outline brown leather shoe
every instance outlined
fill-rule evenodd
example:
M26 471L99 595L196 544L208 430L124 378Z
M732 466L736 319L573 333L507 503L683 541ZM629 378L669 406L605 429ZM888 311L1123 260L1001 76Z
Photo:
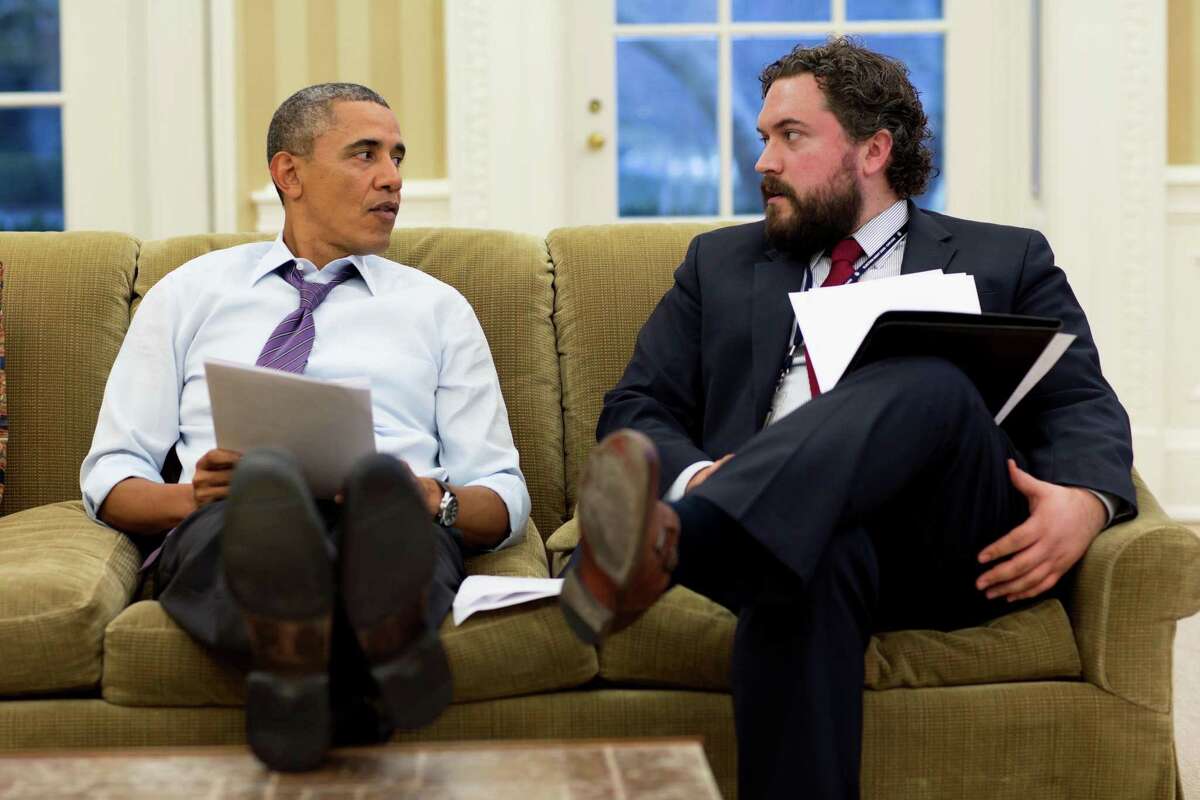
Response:
M581 553L575 567L566 577L559 603L571 628L581 640L590 644L631 624L670 587L670 573L676 567L679 519L670 507L658 500L659 460L655 446L645 435L628 429L611 433L593 449L583 471L576 517L579 521Z

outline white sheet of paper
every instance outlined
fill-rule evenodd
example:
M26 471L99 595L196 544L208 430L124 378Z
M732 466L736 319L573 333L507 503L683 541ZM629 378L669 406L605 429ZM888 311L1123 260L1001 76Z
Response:
M497 609L556 596L561 593L563 580L547 578L527 578L500 576L474 575L466 578L460 586L453 602L452 610L455 626L460 625L476 611Z
M829 391L840 379L864 338L880 314L892 310L980 313L979 299L973 276L957 273L947 275L935 269L911 274L788 294L797 320L802 332L821 392Z
M1056 333L1005 404L995 416L995 421L998 426L1019 402L1054 365L1077 337L1073 334Z
M341 488L353 465L361 458L375 451L370 390L367 380L327 381L267 368L215 360L204 363L218 447L243 452L255 447L274 446L288 450L295 456L314 495L319 498L332 498Z

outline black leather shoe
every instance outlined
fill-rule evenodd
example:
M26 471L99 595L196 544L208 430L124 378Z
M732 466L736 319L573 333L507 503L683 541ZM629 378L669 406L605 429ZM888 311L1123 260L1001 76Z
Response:
M347 615L369 664L393 724L400 729L414 729L432 722L452 700L452 680L446 655L436 631L425 622L425 602L434 567L435 549L433 524L416 480L406 464L390 456L379 454L362 460L353 471L346 485L340 549L342 595Z
M325 528L294 458L280 450L265 449L246 452L234 471L222 530L221 547L226 580L245 617L254 663L247 679L246 725L248 742L254 753L271 769L291 772L317 768L330 745L331 725L328 676L333 594L333 569L325 538Z

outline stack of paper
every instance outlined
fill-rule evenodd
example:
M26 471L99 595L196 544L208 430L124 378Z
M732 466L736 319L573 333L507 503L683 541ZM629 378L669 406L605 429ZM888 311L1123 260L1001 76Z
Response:
M497 609L556 596L561 593L563 579L522 578L480 575L474 575L466 578L461 585L452 605L454 624L459 625L477 611Z
M1059 331L1062 321L1035 317L982 313L973 276L932 271L789 294L820 391L829 392L850 369L855 369L875 359L896 355L933 356L944 358L959 366L976 385L998 425L1057 362L1077 337Z
M218 447L242 453L257 447L281 447L295 456L314 496L331 499L344 485L345 479L356 462L375 451L370 387L366 380L331 381L260 367L218 360L204 362Z
M789 296L811 360L818 385L823 393L829 391L840 379L867 333L881 313L894 310L981 313L974 276L959 273L947 275L939 270L930 270L901 276L792 293Z

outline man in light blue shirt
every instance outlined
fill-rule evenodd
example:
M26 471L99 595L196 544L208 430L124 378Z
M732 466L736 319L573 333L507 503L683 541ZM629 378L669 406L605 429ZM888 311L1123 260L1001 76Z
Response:
M398 210L404 147L395 117L381 96L355 84L325 84L300 90L277 109L268 134L269 171L285 207L285 228L276 240L207 253L167 275L144 297L110 375L91 451L80 469L86 509L94 518L137 537L170 533L153 563L159 600L175 621L213 652L248 666L247 738L260 759L278 770L316 767L334 736L344 743L366 741L430 722L451 699L450 673L436 632L463 577L463 553L512 545L524 532L530 505L487 341L469 304L456 290L415 269L383 259ZM357 465L336 501L313 500L291 455L278 449L237 453L217 448L203 364L212 358L275 367L324 379L369 378L377 454ZM173 450L182 468L178 483L165 483L161 472Z

